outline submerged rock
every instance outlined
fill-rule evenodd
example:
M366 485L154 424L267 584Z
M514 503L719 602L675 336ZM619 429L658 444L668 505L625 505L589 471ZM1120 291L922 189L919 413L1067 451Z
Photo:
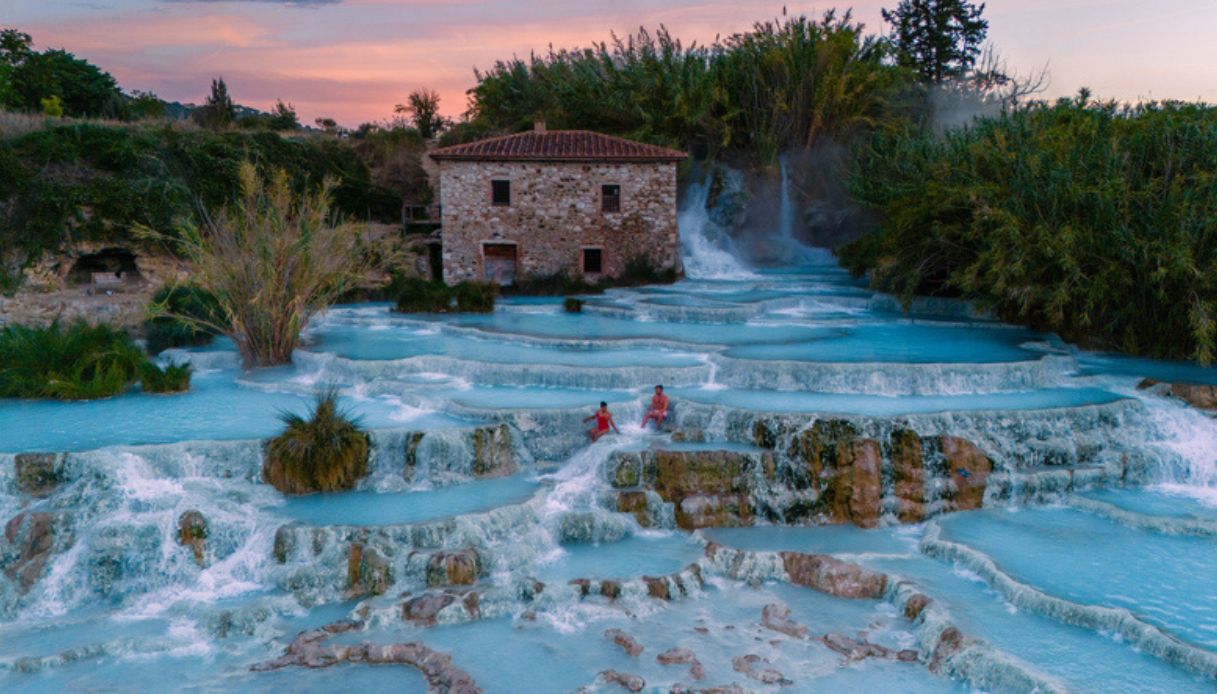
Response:
M281 657L252 666L251 670L261 672L292 666L312 668L325 668L342 663L391 664L409 665L421 671L427 681L428 692L436 694L479 694L483 692L468 673L454 665L450 656L433 650L419 642L383 644L364 643L348 645L330 645L326 643L332 635L362 630L363 623L344 620L320 628L300 632Z
M765 684L772 684L785 685L793 683L774 668L768 667L769 661L755 654L749 654L733 658L732 663L734 670L743 674L750 678L755 679Z
M207 520L199 510L188 510L179 516L178 527L178 535L177 540L179 544L190 549L197 564L202 568L205 564L205 546L209 532Z
M952 436L943 436L938 439L956 490L954 498L956 509L961 510L977 509L982 507L988 478L993 469L992 460L976 446L967 440Z
M21 453L14 456L15 481L18 492L38 498L45 498L54 492L62 482L58 468L61 456L50 453Z
M767 628L797 638L804 638L808 631L806 626L798 624L790 619L790 610L787 605L775 603L766 605L763 609L761 624Z
M702 664L693 651L686 648L671 648L659 654L656 659L659 664L666 665L690 665L690 677L695 680L699 681L705 678L705 672Z
M847 660L856 661L871 657L896 660L907 662L915 662L919 659L917 652L909 649L895 651L886 647L863 640L855 639L839 633L831 632L821 637L821 642L834 651L846 657Z
M20 594L25 595L41 577L54 547L56 530L55 518L51 514L43 512L22 512L7 522L4 529L4 538L8 546L7 550L0 553L0 562L6 576L15 582Z
M852 563L845 562L827 555L806 554L795 552L781 552L780 554L790 581L795 584L814 588L838 597L879 599L883 597L887 582L887 576Z
M599 672L599 678L608 684L616 684L625 689L632 692L640 692L646 685L645 680L640 676L628 673L624 673L609 669Z
M644 647L631 636L620 629L612 628L604 632L604 637L622 648L628 655L636 657L644 651Z

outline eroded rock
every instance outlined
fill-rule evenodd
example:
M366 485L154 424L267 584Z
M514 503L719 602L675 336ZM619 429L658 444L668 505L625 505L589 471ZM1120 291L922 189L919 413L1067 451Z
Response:
M392 568L386 560L375 550L366 546L361 542L354 542L348 550L347 583L347 596L351 598L383 594L393 582Z
M705 678L705 672L702 664L693 651L686 648L675 647L667 650L657 655L656 659L659 664L666 665L689 665L690 669L689 674L692 679L699 681Z
M513 474L518 470L515 452L515 447L510 427L504 423L493 427L479 427L473 433L474 455L473 474L480 478L504 477Z
M916 651L907 649L901 650L893 650L878 644L871 643L865 640L855 639L840 633L831 632L821 637L821 642L834 651L846 657L847 660L857 661L872 657L909 662L915 662L919 659Z
M734 670L741 673L750 678L755 679L765 684L789 685L793 682L786 678L778 671L768 666L769 661L755 654L748 654L733 658L732 662Z
M990 458L976 446L967 440L952 436L942 436L939 441L956 489L954 499L957 510L977 509L982 507L988 478L993 469L993 464Z
M209 532L207 520L199 510L188 510L179 516L177 541L181 545L190 549L196 563L202 568L205 564L205 547Z
M613 628L604 631L604 637L622 648L630 656L636 657L644 651L644 647L634 638L620 629Z
M1217 385L1184 383L1183 382L1165 383L1147 378L1140 382L1137 388L1180 400L1195 408L1212 412L1217 411Z
M22 493L38 498L45 498L54 492L62 481L58 469L59 456L51 453L18 453L14 458L15 479L17 490Z
M479 694L483 692L468 673L454 665L450 656L433 650L418 642L385 644L364 643L348 645L331 645L326 642L333 635L362 630L363 623L344 620L320 628L301 632L279 658L252 666L253 671L269 671L291 666L314 668L328 667L342 663L395 664L411 666L423 673L428 685L428 692L452 694Z
M426 570L426 582L429 587L449 585L473 585L484 571L480 556L476 549L466 548L461 550L451 551L446 550L434 553L427 561Z
M796 584L817 589L838 597L879 599L883 597L887 582L886 575L826 555L806 554L794 552L780 552L790 581Z
M807 627L796 623L790 619L790 610L787 605L776 603L767 605L763 608L761 624L767 628L797 638L804 638L808 631Z
M599 678L608 684L615 684L631 692L640 692L646 685L645 680L640 676L628 673L624 673L609 669L599 673Z
M11 551L0 552L0 561L6 562L3 566L4 573L16 583L18 590L22 595L26 594L41 577L54 547L56 528L55 518L50 514L43 512L22 512L7 522L4 529L4 536Z

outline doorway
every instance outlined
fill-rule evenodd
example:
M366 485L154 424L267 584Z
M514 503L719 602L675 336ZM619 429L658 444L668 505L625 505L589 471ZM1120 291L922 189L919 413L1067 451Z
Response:
M501 285L509 285L514 283L517 270L517 245L509 243L484 243L483 248L483 280Z

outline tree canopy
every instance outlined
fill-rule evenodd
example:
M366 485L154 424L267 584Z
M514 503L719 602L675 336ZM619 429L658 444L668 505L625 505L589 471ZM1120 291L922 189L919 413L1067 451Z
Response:
M984 2L978 5L962 0L900 0L895 10L882 10L882 19L892 25L891 39L895 47L899 64L915 70L925 82L937 84L966 76L975 64L987 35L988 23L982 16L985 6Z

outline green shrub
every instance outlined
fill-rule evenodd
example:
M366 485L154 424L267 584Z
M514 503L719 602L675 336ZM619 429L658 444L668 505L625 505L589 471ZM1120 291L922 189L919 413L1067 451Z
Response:
M1059 333L1063 338L1089 346L1163 358L1186 358L1208 363L1217 358L1217 166L1217 107L1163 102L1132 107L1093 102L1084 92L1079 97L1015 110L939 136L908 132L877 139L850 184L855 197L880 214L879 230L844 250L840 258L857 274L869 272L874 286L909 299L916 294L954 295L978 301L1004 319Z
M337 390L330 388L318 394L311 417L306 418L288 412L282 415L287 430L266 444L263 479L285 494L302 494L350 489L368 473L369 438L350 415L339 408Z
M405 313L440 313L452 311L453 293L444 283L427 281L419 278L400 277L395 277L390 288L396 294L396 310Z
M162 368L153 363L147 362L141 371L141 386L144 392L157 394L186 392L189 388L192 372L192 366L188 363L170 363Z
M489 282L467 281L459 283L453 290L456 299L457 311L464 313L489 313L494 311L496 299L499 294L499 285Z
M542 296L560 296L574 294L588 294L603 293L605 284L591 284L581 277L573 277L563 271L552 274L519 278L514 284L503 288L502 293L509 295Z
M148 359L126 333L105 325L91 326L83 322L76 322L65 328L56 322L47 327L9 326L0 331L0 397L81 400L108 397L122 392L139 378Z
M632 257L628 260L625 268L622 273L611 281L615 286L637 286L651 284L671 284L678 280L678 274L674 268L658 269L647 256L640 254Z
M155 311L164 313L145 322L146 349L153 356L168 348L204 345L209 343L218 332L212 326L219 320L220 314L216 300L210 293L191 285L168 285L158 290L151 301Z
M584 301L574 297L565 297L563 305L565 311L571 313L581 313L585 302Z

